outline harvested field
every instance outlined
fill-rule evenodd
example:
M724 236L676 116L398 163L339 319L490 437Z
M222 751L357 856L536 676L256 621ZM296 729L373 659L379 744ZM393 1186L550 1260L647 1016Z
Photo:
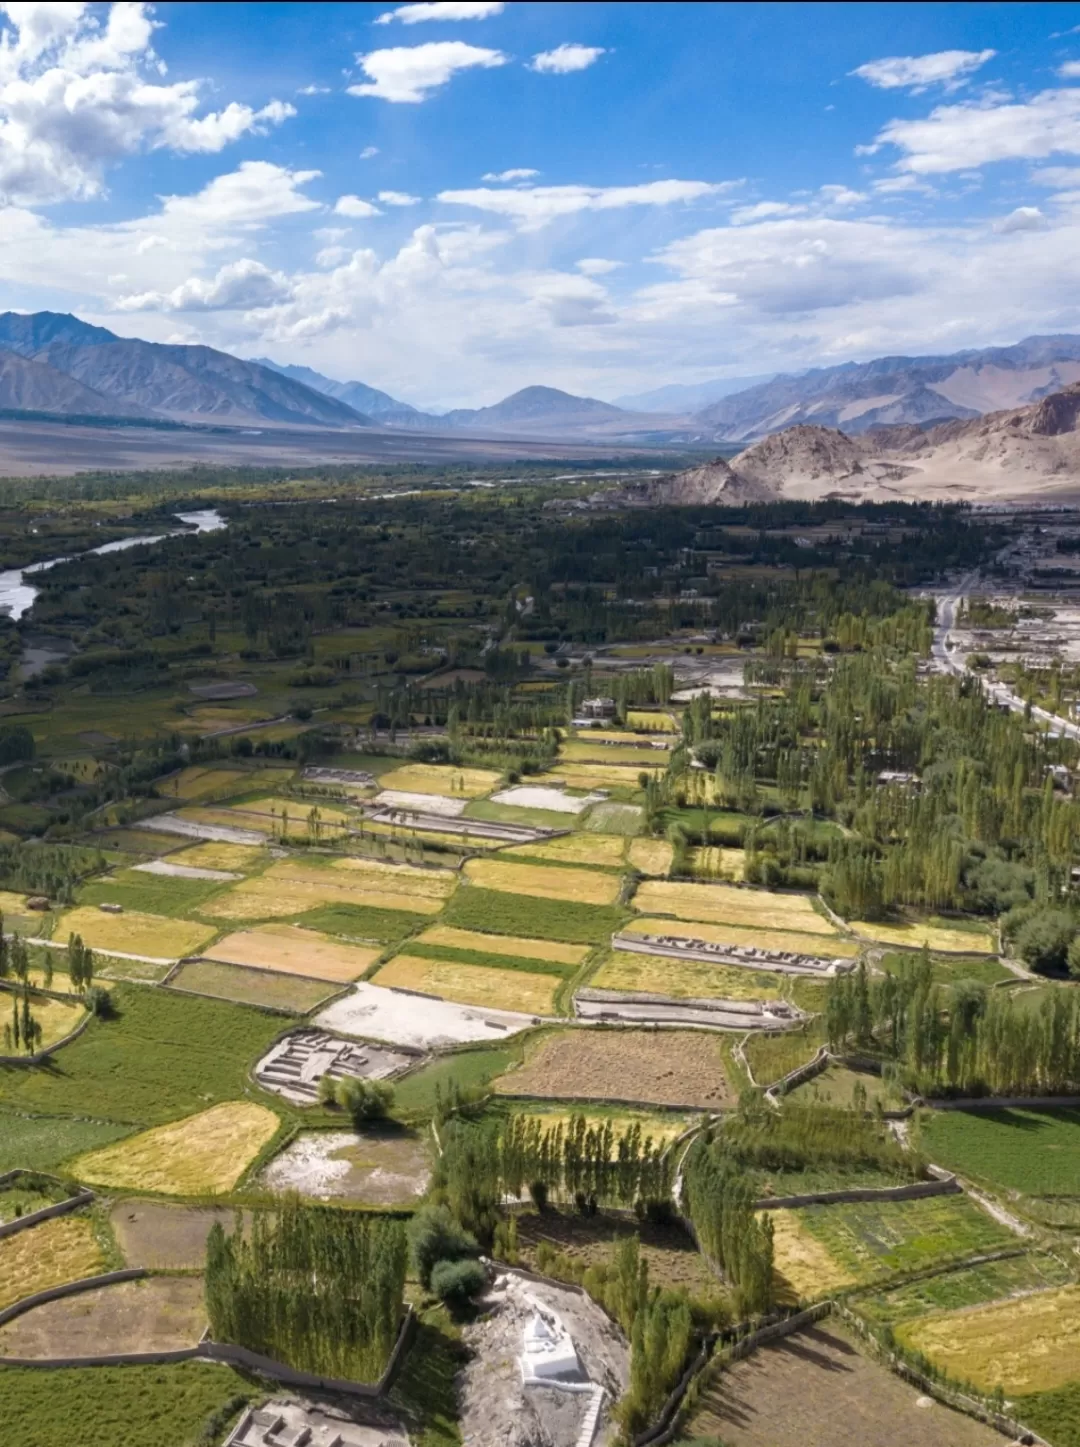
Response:
M527 1051L524 1064L502 1076L496 1084L497 1093L555 1099L597 1099L715 1110L735 1101L724 1068L720 1043L711 1035L694 1031L594 1030L574 1029L546 1035Z
M182 1196L219 1194L233 1188L251 1161L274 1135L280 1123L274 1112L252 1102L232 1100L165 1126L160 1126L80 1158L71 1167L76 1177L93 1184Z
M570 795L562 788L544 785L515 785L492 796L492 802L517 808L532 809L573 815L580 814L592 804L599 801L602 795Z
M180 1350L197 1344L207 1323L202 1280L196 1277L156 1277L146 1280L122 1282L39 1306L0 1328L0 1355L29 1359Z
M0 1309L35 1293L66 1282L98 1274L106 1270L106 1261L90 1218L82 1213L53 1218L0 1241Z
M505 969L435 960L401 954L380 969L374 979L374 984L416 991L459 1003L538 1015L555 1014L554 998L561 982L556 976L515 969Z
M209 996L238 1003L272 1008L298 1014L306 1014L335 992L335 986L327 982L285 973L275 974L242 966L207 960L185 962L169 982L168 988Z
M692 874L703 879L718 880L722 879L740 883L744 880L745 860L745 851L740 848L729 848L718 846L695 847L689 851L689 867Z
M864 921L852 921L849 926L858 936L884 943L919 948L928 945L931 949L959 953L988 954L997 953L991 934L983 931L940 926L930 922L913 922L902 924L888 924Z
M534 1025L533 1016L458 1005L444 1000L430 1000L363 982L322 1011L312 1023L320 1027L359 1037L422 1048L438 1047L467 1042L500 1040Z
M549 940L533 939L510 935L495 935L443 925L433 925L418 936L415 942L420 944L485 953L511 954L527 958L575 966L581 964L589 950L589 946L562 943Z
M30 1006L34 1018L42 1028L42 1039L39 1048L49 1047L70 1034L85 1016L86 1010L80 1002L54 999L50 997L31 995ZM7 992L0 992L0 1011L9 1014L9 1007L14 997ZM61 989L66 988L64 976L54 978L54 988Z
M623 788L636 793L640 791L639 775L644 772L657 777L666 769L667 755L658 751L651 761L651 767L635 764L621 766L616 763L582 763L557 761L555 768L558 776L571 788L586 790Z
M173 777L157 782L157 792L163 797L193 800L205 797L210 794L224 791L249 779L257 787L262 780L241 770L192 765Z
M329 936L291 925L268 925L256 930L238 931L223 938L205 952L205 958L339 983L348 983L358 978L379 957L379 949L348 944Z
M633 901L634 908L640 913L664 913L687 919L835 937L836 931L829 921L815 911L810 896L804 895L678 882L649 880L640 885Z
M382 862L374 859L346 856L332 859L326 869L296 861L286 861L270 870L272 877L327 880L337 887L354 887L382 889L442 899L454 891L458 876L454 870Z
M618 899L621 883L619 876L571 867L545 867L541 865L519 864L497 859L470 859L465 866L465 874L470 883L482 888L546 899L563 900L592 905L611 905Z
M171 857L171 862L193 867L212 869L240 873L247 873L266 859L266 854L260 847L209 841L183 849Z
M832 1257L829 1252L804 1225L802 1212L784 1209L767 1212L774 1231L774 1266L778 1299L793 1304L798 1301L819 1299L834 1290L854 1285L858 1278Z
M511 851L515 857L543 862L550 861L566 864L578 864L619 868L623 866L627 841L621 836L602 836L577 833L560 836L538 843L514 846ZM634 841L644 843L651 841Z
M306 1196L326 1200L351 1200L374 1206L406 1206L414 1204L427 1190L431 1176L431 1149L430 1134L389 1127L365 1130L361 1136L352 1131L313 1131L301 1133L261 1172L260 1184L274 1191L297 1191Z
M980 1306L986 1303L1023 1296L1070 1284L1071 1279L1069 1266L1048 1253L1031 1252L923 1277L893 1289L855 1297L851 1305L872 1323L894 1325L900 1321Z
M723 1442L728 1447L821 1447L842 1442L864 1447L1001 1447L1005 1439L990 1428L933 1401L877 1363L860 1354L852 1340L829 1320L763 1348L723 1370L714 1367L708 1374L695 1410L683 1432L687 1439Z
M429 794L390 789L383 789L375 797L375 803L390 809L437 815L446 818L458 817L463 811L468 801L466 796L452 798L437 794Z
M634 919L623 928L626 934L645 934L676 935L681 938L698 939L714 943L746 945L763 949L806 954L827 958L854 958L860 951L859 942L837 935L824 937L777 928L747 928L740 925L714 924L708 922L679 920L676 925L670 918ZM642 884L633 903L638 908L642 889L649 887Z
M906 1347L922 1352L940 1369L953 1378L972 1382L981 1392L990 1393L999 1385L1011 1396L1055 1389L1078 1379L1080 1369L1080 1286L1072 1285L971 1309L942 1313L902 1323L895 1328L898 1340Z
M235 1213L228 1208L194 1207L142 1199L119 1200L110 1210L109 1221L127 1265L157 1271L202 1270L205 1263L206 1241L212 1226L219 1221L225 1230L231 1230Z
M78 933L91 949L141 955L156 959L175 959L197 952L215 933L213 927L189 921L132 911L117 915L105 913L92 906L81 906L64 912L60 917L54 932L57 939L65 940L70 932Z
M245 881L219 895L205 906L203 912L211 917L241 920L258 920L299 915L323 906L354 905L424 914L438 914L443 897L412 890L415 882L407 873L387 878L389 887L372 875L359 875L354 879L341 872L311 870L306 876L291 873L279 866L273 866L262 875Z
M666 840L643 838L635 838L630 841L628 852L629 863L644 874L655 876L666 876L671 867L674 851L672 845Z
M640 807L622 803L604 802L597 805L591 812L584 824L584 829L591 833L611 833L631 836L636 835L641 825L643 813Z
M926 1111L919 1121L919 1144L933 1161L1004 1189L1042 1196L1080 1196L1080 1110L1063 1108L1039 1110Z
M647 955L621 950L609 950L596 973L589 978L588 985L596 988L657 994L676 999L772 1000L782 998L782 977L763 971L656 955Z
M473 798L488 794L498 783L501 776L498 772L477 768L417 763L410 763L382 775L379 781L382 788L407 792Z

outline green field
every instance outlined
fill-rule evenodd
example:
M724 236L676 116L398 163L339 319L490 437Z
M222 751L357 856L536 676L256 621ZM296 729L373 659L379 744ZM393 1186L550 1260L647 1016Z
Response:
M751 1035L742 1048L757 1085L769 1086L793 1070L811 1060L825 1040L823 1027L813 1022L799 1030L772 1034L763 1033Z
M105 1145L129 1133L130 1127L109 1122L74 1119L66 1117L24 1116L0 1109L0 1173L17 1168L51 1170L70 1158Z
M1080 1196L1080 1110L1051 1108L1042 1110L928 1111L920 1115L919 1136L922 1150L934 1162L1004 1189L1045 1196Z
M260 970L206 960L199 960L183 964L167 988L174 990L212 996L237 1003L268 1007L303 1015L340 988L334 984L290 974Z
M203 1110L214 1102L242 1098L248 1083L248 1068L282 1027L280 1019L241 1006L119 983L112 990L113 1018L93 1021L81 1037L59 1053L48 1069L32 1070L10 1067L0 1072L0 1106L30 1113L88 1116L137 1125L154 1125Z
M491 952L457 948L413 942L408 945L408 955L437 960L505 969L517 969L535 973L546 973L562 978L570 978L576 971L576 966L557 962L501 953L497 951L498 937L492 937L493 948Z
M1080 1447L1080 1381L1057 1389L1013 1399L1012 1415L1057 1447Z
M431 916L414 914L402 911L354 905L320 907L300 915L297 919L306 927L347 938L386 944L397 943L432 923Z
M123 871L114 878L96 879L83 886L78 892L77 903L84 905L99 905L103 903L119 903L125 910L175 917L185 917L198 910L199 906L212 895L223 890L223 883Z
M1064 1285L1071 1279L1071 1273L1057 1258L1044 1254L1031 1253L1019 1255L935 1275L887 1291L856 1297L849 1304L872 1323L884 1325L933 1313L962 1309L1028 1292Z
M865 1093L866 1109L873 1109L879 1101L883 1109L890 1110L901 1108L905 1103L903 1096L885 1083L880 1075L865 1071L856 1072L840 1065L831 1064L823 1072L789 1092L788 1098L799 1104L815 1102L843 1108L853 1108L856 1088L860 1085Z
M521 1045L509 1044L465 1050L441 1058L396 1082L394 1086L394 1111L406 1116L430 1115L434 1107L437 1087L445 1098L452 1084L463 1090L482 1088L521 1059Z
M936 954L932 957L932 977L935 983L954 986L961 981L973 981L988 987L1016 977L995 958L986 956L969 956L959 957ZM881 967L890 974L911 966L912 955L908 952L885 954L881 961Z
M440 919L442 923L494 934L509 934L576 943L605 944L626 918L626 912L615 906L592 906L564 900L552 900L485 889L472 885L458 889L450 899Z

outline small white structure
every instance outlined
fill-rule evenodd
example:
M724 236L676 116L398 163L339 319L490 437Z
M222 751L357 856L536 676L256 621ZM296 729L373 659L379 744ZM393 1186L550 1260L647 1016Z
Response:
M523 1348L519 1359L523 1383L541 1382L552 1385L580 1383L584 1376L571 1336L557 1315L532 1298L531 1303L535 1309L523 1333Z
M581 717L590 720L600 720L614 717L616 706L613 698L600 696L589 699L584 699L580 707Z

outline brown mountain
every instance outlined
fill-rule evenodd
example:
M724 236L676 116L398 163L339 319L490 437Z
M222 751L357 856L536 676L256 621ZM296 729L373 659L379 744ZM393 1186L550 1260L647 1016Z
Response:
M45 363L0 348L0 409L86 417L146 417L148 413L123 401L108 399L73 378L58 373Z

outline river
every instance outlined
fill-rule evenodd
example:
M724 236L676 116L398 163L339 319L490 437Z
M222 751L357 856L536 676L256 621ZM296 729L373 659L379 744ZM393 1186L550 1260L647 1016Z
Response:
M34 587L30 579L34 576L72 558L58 557L26 567L0 572L0 612L6 613L14 620L19 620L31 609L40 590ZM167 538L191 532L202 533L217 531L227 526L227 522L215 508L175 514L178 520L187 526L159 534L131 537L111 542L74 556L104 555L137 546L155 543Z

